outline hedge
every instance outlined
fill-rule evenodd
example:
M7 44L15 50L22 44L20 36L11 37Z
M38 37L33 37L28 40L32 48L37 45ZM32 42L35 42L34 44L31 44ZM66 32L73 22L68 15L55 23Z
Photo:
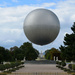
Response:
M70 64L69 63L68 68L72 70L72 64Z
M16 68L20 65L25 63L21 62L12 62L9 64L0 64L0 71L5 71L3 70L8 69L12 68L12 69L16 67Z
M75 70L75 64L72 64L72 70Z
M67 65L65 64L67 63L63 62L61 64L63 67Z

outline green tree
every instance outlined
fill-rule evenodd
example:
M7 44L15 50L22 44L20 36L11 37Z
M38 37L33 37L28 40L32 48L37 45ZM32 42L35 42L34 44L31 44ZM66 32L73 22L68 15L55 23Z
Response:
M12 57L9 50L7 49L5 49L5 60L3 61L12 61Z
M61 59L60 55L61 53L58 49L54 48L50 48L52 49L46 51L45 54L45 58L49 60L53 60L54 58L54 56L59 58L60 59Z
M0 46L0 60L1 58L0 63L4 61L5 59L5 48Z
M55 60L57 56L59 60L61 59L60 56L61 52L57 49L56 48L52 48L50 51L50 55L51 55L50 59L53 60L55 55Z
M11 55L14 55L12 57L15 62L15 59L19 60L23 60L24 56L24 55L21 49L16 46L15 46L11 48L10 47Z
M33 48L32 44L28 42L24 43L22 43L24 44L20 46L20 48L22 51L22 52L26 58L26 60L35 60L38 56L38 54L39 52Z
M75 21L74 24L71 28L71 30L74 32L70 34L66 34L66 36L64 38L64 46L59 47L61 51L61 55L61 57L67 60L68 61L74 60L75 62ZM66 55L62 56L64 53Z
M0 63L2 63L4 61L15 61L15 59L19 60L23 60L24 57L26 57L26 60L35 60L38 56L39 52L35 49L33 47L31 43L27 42L26 43L22 43L24 44L19 47L21 48L19 48L16 46L10 48L10 50L3 48L5 47L0 47Z
M45 53L45 58L48 60L50 60L50 50L46 50Z
M24 55L20 53L16 55L18 56L16 57L18 61L19 60L23 60L24 59Z
M0 54L0 65L1 63L2 61L3 63L3 56L4 55Z
M60 55L63 61L66 59L66 52L65 47L61 45L59 48L61 51L61 55Z

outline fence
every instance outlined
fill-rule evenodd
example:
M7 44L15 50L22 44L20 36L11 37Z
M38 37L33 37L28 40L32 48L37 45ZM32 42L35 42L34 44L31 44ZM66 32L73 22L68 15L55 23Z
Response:
M0 75L75 75L75 73L70 73L72 74L66 73L53 73L41 72L38 73L36 72L32 73L0 73Z

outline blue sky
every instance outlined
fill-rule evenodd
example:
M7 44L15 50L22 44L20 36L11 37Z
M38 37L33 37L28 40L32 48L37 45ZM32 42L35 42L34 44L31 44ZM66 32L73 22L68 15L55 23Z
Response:
M10 6L14 7L20 5L32 5L45 3L53 3L51 2L56 3L60 1L65 1L63 0L0 0L0 4L4 5L8 7L12 7Z
M37 45L33 44L33 47L38 50L41 51L41 50L44 51L53 47L57 48L58 49L60 45L64 45L63 44L64 37L66 33L72 33L71 29L70 28L73 24L74 21L75 23L75 0L0 0L0 46L2 46L9 49L10 47L17 46L19 47L21 45L25 42L28 42L26 41L30 42L26 37L23 31L23 26L24 20L28 13L35 9L40 8L45 8L50 10L54 12L58 17L60 21L60 28L61 26L60 32L57 38L50 44L42 46Z

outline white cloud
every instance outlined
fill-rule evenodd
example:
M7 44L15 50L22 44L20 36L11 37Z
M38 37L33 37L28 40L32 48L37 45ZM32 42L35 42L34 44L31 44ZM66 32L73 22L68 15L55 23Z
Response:
M71 20L75 22L75 15L74 13L71 17Z
M40 6L43 7L50 7L56 5L55 3L44 3Z
M24 34L23 29L23 23L26 16L29 12L38 7L35 7L31 6L33 7L25 5L23 6L12 7L0 8L0 45L2 46L6 46L4 47L8 48L12 46L16 45L19 46L23 44L23 42L28 41L28 40ZM10 39L11 40L15 40L15 44L14 43L10 44L7 45L7 44L3 42Z
M37 8L47 8L47 7L55 13L58 17L60 21L61 29L59 34L56 40L52 43L52 46L51 45L51 44L47 45L42 47L33 45L36 49L43 50L49 49L49 48L53 47L53 46L57 48L62 44L63 44L64 36L64 35L67 31L67 33L72 33L72 30L71 32L70 28L73 24L73 23L75 20L75 1L73 0L68 0L64 1L61 1L57 3L42 3L41 5L37 4L38 5L32 5L28 6L28 5L13 7L9 7L1 8L0 6L0 43L1 41L0 45L4 46L5 45L6 48L7 47L11 46L10 47L13 45L13 46L15 45L19 46L22 45L23 42L27 42L28 40L24 34L22 27L23 29L23 23L26 16L29 12ZM9 42L11 43L13 42L16 44L13 44L6 46L8 45L3 44L5 43L3 41ZM53 5L55 8L52 8ZM14 42L13 40L14 40L16 41Z
M15 43L15 41L13 40L8 40L4 41L4 43Z

